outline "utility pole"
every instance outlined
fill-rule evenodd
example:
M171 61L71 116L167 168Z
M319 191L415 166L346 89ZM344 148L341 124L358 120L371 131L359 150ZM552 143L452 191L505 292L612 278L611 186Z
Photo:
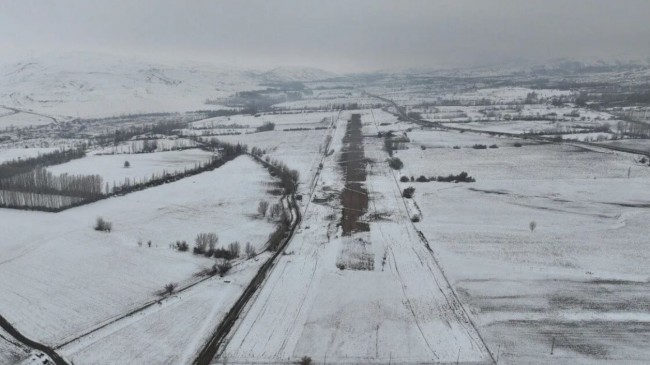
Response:
M555 338L553 336L552 341L551 353L549 354L553 355L554 351Z
M500 347L501 345L499 344L497 352L497 354L496 358L495 363L498 364L500 353Z

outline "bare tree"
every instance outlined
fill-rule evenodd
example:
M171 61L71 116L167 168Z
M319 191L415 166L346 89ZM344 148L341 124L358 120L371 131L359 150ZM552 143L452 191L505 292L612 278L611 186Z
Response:
M245 251L246 255L249 259L254 257L256 253L255 249L251 244L250 242L247 242L245 247Z
M282 210L282 206L280 203L276 203L271 206L270 211L269 213L271 218L279 217L281 214Z
M215 245L218 241L218 236L214 233L199 233L195 239L194 253L199 254L204 254L208 249L214 250Z
M265 217L269 206L269 202L263 200L259 202L257 210L259 215L260 214L263 217Z
M228 249L230 253L233 257L238 257L240 252L240 243L237 241L236 241L229 244Z

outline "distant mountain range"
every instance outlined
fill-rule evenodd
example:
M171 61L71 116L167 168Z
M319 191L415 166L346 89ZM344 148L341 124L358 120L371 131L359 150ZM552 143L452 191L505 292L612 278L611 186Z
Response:
M94 54L74 53L29 59L21 62L0 66L0 105L24 109L65 118L108 116L133 113L184 111L212 108L204 103L206 99L226 97L238 91L266 88L269 82L306 82L335 77L335 74L317 68L299 67L280 67L267 71L255 71L201 64L166 65L130 60L113 56Z

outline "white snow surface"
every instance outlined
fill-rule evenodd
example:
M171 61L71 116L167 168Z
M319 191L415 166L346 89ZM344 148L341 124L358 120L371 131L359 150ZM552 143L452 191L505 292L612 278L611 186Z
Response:
M27 336L50 345L56 345L156 298L158 293L168 282L187 283L197 279L192 276L215 262L211 259L172 249L168 246L177 240L185 240L191 245L195 236L202 232L216 232L219 237L219 246L223 247L234 241L250 242L258 249L262 248L275 223L256 217L257 203L263 199L272 202L277 199L266 192L271 179L267 171L249 157L242 156L217 169L157 187L53 214L49 213L0 209L0 230L4 238L0 242L0 304L4 316ZM94 220L98 215L113 223L113 230L109 233L93 231ZM152 248L147 247L147 240L152 240ZM138 239L144 242L142 247L137 246Z

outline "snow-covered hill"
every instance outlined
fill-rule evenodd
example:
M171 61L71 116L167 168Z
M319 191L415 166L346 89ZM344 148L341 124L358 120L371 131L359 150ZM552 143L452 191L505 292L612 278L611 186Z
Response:
M306 81L331 77L331 73L322 70L307 68L277 68L267 72L253 71L202 64L163 65L98 54L71 53L30 59L17 63L0 66L0 105L32 111L61 118L112 116L122 114L197 110L218 107L205 104L205 100L229 96L237 91L252 90L267 87L259 85L270 81L277 82Z
M264 80L272 82L304 82L322 80L338 76L335 74L318 68L302 67L278 67L259 75Z

